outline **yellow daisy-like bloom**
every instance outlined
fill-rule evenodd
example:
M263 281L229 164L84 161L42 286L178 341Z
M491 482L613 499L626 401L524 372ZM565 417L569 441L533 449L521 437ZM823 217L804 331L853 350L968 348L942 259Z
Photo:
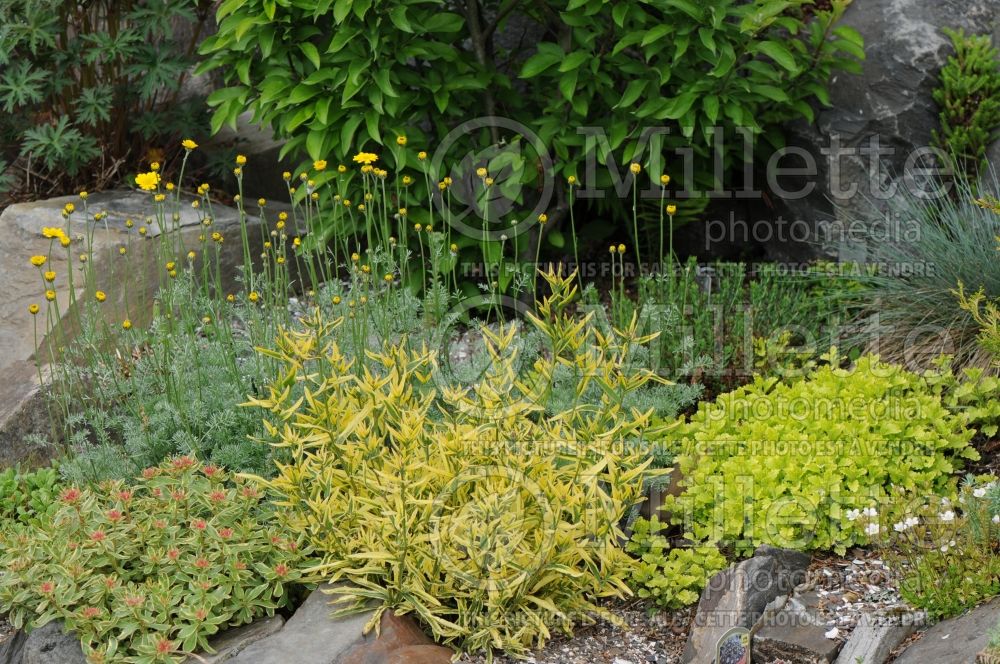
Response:
M279 220L276 224L276 229L281 230L285 228L285 221L281 220Z
M291 173L287 171L286 171L282 173L282 178L285 182L290 181L291 177Z
M70 238L64 235L59 238L60 245L64 247L68 247L71 243Z
M378 158L376 154L364 152L360 152L353 157L353 162L365 165L370 165L374 163Z
M126 228L127 228L131 229L134 225L134 221L131 219L126 219L125 224Z
M135 178L135 184L145 191L152 191L156 190L160 182L160 175L154 171L138 174Z
M207 325L211 323L211 317L209 316L204 316L202 319L203 324Z
M318 198L320 197L318 192L313 192L310 196L311 199L315 201L320 199Z
M105 302L107 297L105 292L100 290L99 290L95 292L95 299L99 302Z
M362 272L368 275L371 271L371 266L366 264L362 266Z
M54 281L56 277L56 273L53 271L46 271L43 276L44 276L45 281L49 282L53 282Z
M677 206L672 204L666 206L666 210L667 214L673 216L677 211Z
M446 176L442 180L446 186L450 186L454 183L451 177Z
M177 272L176 270L172 270L168 272L168 276L171 278L176 278L177 276Z
M547 221L548 219L547 214L543 213L538 215L538 219L539 223L544 225Z
M188 138L183 140L181 144L184 149L189 151L194 150L199 146L193 139Z
M394 279L394 278L393 274L389 273L385 274L384 279L387 283L391 283Z
M428 154L424 151L420 151L417 155L418 160L422 160L420 161L426 160Z
M190 260L194 260L196 257L196 252L192 250L188 252L187 257Z
M349 199L345 199L342 201L344 206L349 207L351 206L351 202Z
M403 217L407 217L408 212L407 208L399 208L398 212L399 216Z
M157 202L163 202L166 198L165 194L160 193L162 194L156 194L154 197L154 201Z
M125 319L122 324L122 328L125 330L130 330L132 327L132 323L129 319Z
M400 146L405 146L407 143L407 137L404 135L399 135L401 136L397 136L396 143Z
M42 255L35 255L30 258L31 264L37 267L43 266L47 261L47 257Z
M269 241L265 241L267 242L264 242L263 247L265 249L270 249L272 245L273 244Z
M145 236L146 235L148 231L146 227L144 226L140 226L138 230L139 234L143 236Z
M248 296L248 299L252 302L256 303L259 299L259 295L256 291L252 291Z
M352 262L358 262L360 258L359 254L355 252L356 253L352 253L351 258Z
M72 203L67 203L64 207L64 211L68 214L72 214L75 210L75 205Z
M168 191L172 191L175 189L175 185L171 182L168 182L165 186L166 190Z
M43 237L50 239L58 238L62 237L65 233L61 228L55 227L43 227L42 232Z
M620 254L624 254L626 249L625 245L623 244L619 244L618 247L618 253Z
M326 169L327 165L327 160L316 160L313 164L314 169L317 171L322 171Z
M301 243L301 238L297 237L296 236L293 240L293 246L297 248L300 247Z
M244 155L240 154L236 156L235 162L238 166L242 166L246 164L247 162L247 157Z
M217 232L213 232L211 236L212 240L218 243L220 243L223 241L223 237L221 233Z
M205 183L203 183L198 187L197 192L200 195L206 195L210 188L209 184Z
M33 304L28 305L28 310L31 315L36 315L38 314L40 309L38 304Z
M577 182L577 177L573 175L569 175L567 179L567 183L571 186L574 186Z
M236 302L235 301L235 295L230 293L226 297L226 301L230 303Z
M454 243L450 245L450 252L453 254L457 254L458 250L458 245Z
M347 168L344 164L339 164L336 170L340 173L345 173L347 169Z
M159 171L160 167L160 166L159 162L151 162L150 167L151 171Z
M438 183L438 187L440 191L445 191L447 188L447 186L443 181Z
M630 170L632 174L639 174L641 171L641 165L637 163L634 162L630 164Z
M661 185L666 186L668 185L671 179L669 175L664 174L660 176L660 181Z
M362 166L361 171L361 172L366 174L374 171L374 167L366 164Z
M407 175L408 176L403 176L402 181L402 185L406 186L410 185L413 181L411 177Z
M56 298L56 293L53 289L49 289L45 291L45 296L46 300L50 301L50 302L55 300Z
M486 177L484 180L484 184L488 187L493 185L495 180L491 177Z
M126 248L127 247L122 246L120 247L119 248L119 254L121 255L125 255L127 251Z
M257 201L259 207L263 207L266 206L266 199L260 197Z
M340 296L334 296L332 299L332 303L335 305L339 305L340 304L342 300Z
M285 263L285 258L280 256L276 259L276 263L279 265L281 265Z
M476 170L476 175L481 178L485 178L487 176L488 172L486 168L482 167L481 167Z
M86 191L83 191L79 192L79 197L83 200L87 200L88 196L88 192Z
M165 264L165 269L168 271L174 270L176 266L175 262L174 261L170 261Z

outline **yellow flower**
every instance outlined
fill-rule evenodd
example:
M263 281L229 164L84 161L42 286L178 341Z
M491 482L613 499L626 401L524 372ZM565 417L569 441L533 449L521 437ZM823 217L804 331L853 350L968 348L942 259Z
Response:
M226 297L226 301L230 303L231 303L235 302L235 295L233 294L228 294Z
M125 255L127 250L126 251L126 247L122 246L120 247L119 248L119 254L121 255Z
M476 175L481 178L485 178L487 176L488 172L486 168L482 167L481 167L476 170Z
M454 243L450 245L450 252L453 254L457 254L458 250L458 245Z
M176 278L177 274L177 272L176 270L172 270L168 272L168 276L171 278Z
M575 175L572 175L568 176L567 181L570 186L574 186L577 182L577 179Z
M174 270L176 266L175 261L171 261L166 263L165 268L168 271Z
M339 173L345 173L347 169L346 165L341 164L339 165L338 165L337 169Z
M168 182L165 186L166 190L168 191L172 191L175 189L175 185L171 182Z
M139 234L143 236L147 235L147 228L144 226L140 226L138 230Z
M89 257L85 254L80 254L79 257L79 261L82 263L86 263Z
M422 161L426 159L428 154L424 151L420 151L417 155L418 160Z
M279 231L280 230L284 229L285 225L285 221L281 220L280 220L276 223L276 227Z
M399 135L401 136L397 136L396 141L397 145L401 146L405 146L407 143L407 137L404 135Z
M446 186L451 186L453 182L452 178L447 176L443 178L443 181Z
M322 171L326 169L327 165L327 160L316 160L313 164L314 169L317 171Z
M223 237L221 233L217 232L213 232L211 236L212 240L218 243L224 242L223 241Z
M33 266L39 267L43 266L47 261L47 257L42 255L36 255L31 257L30 261Z
M360 152L353 157L353 162L365 165L370 165L377 161L378 157L372 153Z
M242 168L238 167L233 169L233 172L236 177L240 177L242 174ZM238 200L236 199L234 198L234 200Z
M56 298L56 293L53 289L49 289L45 291L45 296L46 300L50 301L54 301Z
M293 246L297 248L300 247L301 243L301 238L297 237L296 236L293 240Z
M626 249L625 245L623 244L619 244L618 247L618 253L620 254L624 254Z
M183 140L181 144L185 150L191 151L197 148L198 144L192 139L188 138Z
M259 299L259 295L256 291L252 291L248 296L248 298L251 302L256 303Z
M371 269L370 265L366 265L368 264L362 266L362 272L366 274L370 274Z
M485 177L484 182L487 187L491 186L494 182L494 179L491 177Z
M666 210L667 214L673 216L677 211L677 206L673 204L666 206Z
M539 214L538 219L539 223L544 225L547 221L548 219L547 214L543 213Z
M443 181L438 183L438 187L440 191L445 191L447 188L447 184Z
M291 173L285 170L282 174L282 178L285 182L290 181L291 177Z
M266 204L266 199L260 197L257 201L259 207L264 207Z
M335 305L339 305L340 304L342 300L340 296L334 296L332 299L332 303Z
M661 185L666 186L668 185L671 179L669 175L664 174L660 176L660 181Z
M64 207L64 211L68 214L72 214L75 210L75 205L72 203L67 203Z
M280 265L284 264L285 262L285 258L280 256L276 259L276 263Z
M402 183L405 187L406 186L410 185L412 182L412 178L407 175L402 177Z
M428 233L432 232L432 226L429 224L425 226L425 231Z
M126 227L130 229L134 226L134 223L132 219L126 219L125 223Z
M64 235L59 238L59 239L61 246L65 247L69 246L71 242L69 237L68 237Z
M192 250L188 252L187 256L188 260L192 260L193 261L196 257L196 252Z
M421 224L417 223L415 224L414 225L414 229L416 232L420 232L422 229L422 228Z
M351 258L352 262L358 262L360 257L358 253L354 252L356 253L352 253Z
M631 173L635 174L639 174L641 171L641 165L637 163L633 162L629 166Z
M609 249L609 250L611 254L615 254L616 252L616 247L615 245L611 245Z
M88 196L88 192L86 191L83 191L79 192L79 197L83 200L87 200Z
M64 235L64 231L60 228L56 227L43 227L42 232L43 237L50 239L59 238Z
M56 277L56 273L53 271L46 271L43 276L44 276L45 281L52 282L54 281Z
M236 156L235 162L238 166L242 166L246 164L247 162L247 157L244 155L240 154Z
M95 293L95 299L99 302L103 302L105 301L107 296L105 292L98 289Z
M28 310L31 315L36 315L38 314L40 309L38 304L29 304Z
M154 196L154 201L157 202L162 202L164 201L166 197L164 194L160 193L155 195Z
M160 166L159 162L151 162L150 167L151 171L159 171L160 167Z
M122 324L122 328L125 330L130 330L132 327L132 323L129 319L125 319Z
M160 180L160 175L155 172L149 172L147 173L140 173L135 178L135 183L142 189L146 191L152 191L158 188Z
M367 207L363 204L359 204L357 207L358 210L363 212L366 208Z
M318 192L313 192L310 194L310 198L315 201L320 199L318 198L320 197Z
M406 217L408 213L407 208L399 208L398 212L399 216L404 217Z
M393 274L389 273L385 274L384 279L387 283L391 283L394 279Z

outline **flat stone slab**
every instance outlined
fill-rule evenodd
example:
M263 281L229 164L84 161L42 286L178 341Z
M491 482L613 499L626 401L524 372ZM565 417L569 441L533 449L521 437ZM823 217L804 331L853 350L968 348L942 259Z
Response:
M837 659L835 664L883 664L894 649L918 627L924 624L925 616L921 611L910 613L896 613L864 614L845 644Z
M0 299L0 467L23 463L36 466L52 456L53 450L34 449L24 443L30 433L49 433L44 401L38 398L40 378L35 362L36 343L45 332L45 301L39 269L29 263L31 255L48 255L45 268L58 274L52 286L68 337L72 335L68 271L73 268L76 297L84 296L79 255L86 252L85 234L93 235L93 266L97 282L93 287L107 292L109 300L100 307L109 324L120 324L127 314L138 325L149 319L154 294L166 276L158 251L160 230L155 220L155 205L148 193L133 191L112 191L90 194L87 203L89 215L83 215L83 203L76 195L8 206L0 216L0 256L0 279L7 296ZM227 240L219 251L224 283L232 283L236 267L243 263L238 210L213 203L211 231L220 231ZM204 232L199 211L190 206L190 197L180 203L177 222L185 250L201 248L197 237ZM78 211L72 215L68 233L72 241L69 251L41 235L43 227L67 228L61 212L67 203L73 203ZM44 311L35 317L28 313L29 304L41 305ZM123 284L128 286L131 306L126 310ZM93 220L94 213L107 212L106 217L99 222ZM246 222L251 226L259 225L259 219L251 216ZM130 247L125 257L118 253L121 246ZM140 226L148 228L144 239L137 231ZM130 231L125 224L129 218L135 223Z
M971 664L975 662L977 654L986 647L990 639L990 632L1000 621L1000 597L995 599L961 616L940 622L926 630L921 638L908 648L895 660L895 664Z
M755 627L756 631L753 638L752 662L770 662L776 660L794 662L798 664L828 664L834 661L841 646L841 642L827 637L828 628L818 612L818 596L812 592L790 597L779 611L765 615L764 619Z

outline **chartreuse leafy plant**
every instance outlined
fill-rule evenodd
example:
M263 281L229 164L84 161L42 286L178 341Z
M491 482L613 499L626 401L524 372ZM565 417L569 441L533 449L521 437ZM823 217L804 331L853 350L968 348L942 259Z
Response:
M188 653L208 650L208 637L228 626L240 625L289 605L289 584L301 578L298 568L302 553L297 536L279 528L271 519L256 486L230 477L218 467L202 465L189 457L178 457L146 471L135 485L112 481L93 488L64 487L57 510L41 515L34 524L0 528L0 608L15 627L36 628L57 619L79 635L88 662L144 664L165 664L183 661Z
M709 578L728 565L728 561L716 546L709 544L687 547L671 547L666 537L660 534L662 527L658 517L654 515L651 519L638 518L633 525L633 532L625 549L639 560L632 570L628 580L640 598L648 598L655 606L671 610L690 605L697 601Z
M388 0L226 0L217 11L218 32L202 42L203 71L220 70L227 86L210 95L215 131L247 111L288 140L284 152L345 162L356 147L385 146L385 164L396 173L417 166L417 151L448 151L447 175L472 175L479 166L497 172L497 195L530 211L539 179L538 152L543 149L555 163L555 185L563 192L553 198L547 229L554 242L565 242L554 231L568 210L568 177L588 188L606 189L630 176L625 162L643 163L656 181L664 171L663 152L694 148L693 181L674 183L678 190L714 189L712 129L720 126L728 139L722 153L726 166L742 162L744 141L737 128L780 145L780 124L793 117L813 118L812 102L828 103L826 85L834 70L856 71L864 54L859 33L838 23L849 0L834 0L822 11L810 0L653 0L642 3L600 0ZM513 120L527 130L469 129L454 146L441 143L459 123L486 115ZM503 164L489 163L503 143L525 148ZM700 209L706 199L699 195L679 208L678 224ZM587 154L615 169L595 168L593 182L584 178ZM618 196L605 197L623 217L631 202ZM660 128L661 145L649 149L647 128ZM504 189L500 171L522 186ZM408 138L409 151L396 143L401 136Z
M719 541L745 553L763 543L800 549L832 549L840 553L873 535L856 517L859 512L913 495L955 496L955 474L966 460L978 459L978 453L968 444L975 431L967 427L967 417L951 411L934 375L929 378L865 355L850 369L839 369L833 351L826 364L804 379L786 383L776 378L757 378L753 383L720 396L715 403L703 403L696 414L670 432L684 493L665 502L694 541ZM898 521L900 505L883 509L884 522Z
M605 337L565 310L574 291L571 278L545 275L553 293L528 320L549 339L549 351L524 372L516 372L515 324L483 332L493 362L481 381L464 388L442 381L433 351L403 343L367 353L365 372L356 371L329 334L338 323L313 316L299 331L287 330L267 354L283 363L283 376L254 404L270 411L269 441L285 459L274 479L260 482L275 496L277 519L286 530L303 534L320 558L313 571L330 582L344 582L339 599L349 613L371 599L378 604L369 627L387 610L415 614L439 640L468 651L500 649L515 656L591 615L611 616L594 601L597 597L628 594L626 579L633 561L621 547L620 519L641 499L642 480L649 462L640 440L651 414L621 408L621 399L653 379L651 372L628 366L628 356L635 346L649 340L636 336L634 326ZM592 382L603 388L599 399L546 414L543 405L556 365L568 364L580 371L582 388Z
M0 524L12 519L27 521L46 514L56 509L57 499L60 491L58 470L49 468L28 472L22 472L15 468L9 468L0 472Z

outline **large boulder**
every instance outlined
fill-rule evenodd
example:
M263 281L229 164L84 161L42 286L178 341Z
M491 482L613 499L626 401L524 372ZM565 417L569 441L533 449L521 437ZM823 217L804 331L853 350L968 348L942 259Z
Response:
M9 206L0 215L0 281L9 294L0 300L0 467L23 463L31 464L45 461L52 450L38 449L27 443L29 433L48 433L49 422L44 401L39 395L40 374L35 362L36 342L42 342L46 324L44 313L34 317L28 313L29 303L45 304L39 270L28 261L32 255L49 255L46 267L59 275L51 288L56 291L64 330L72 337L75 315L69 308L68 269L73 268L77 276L74 285L78 297L82 295L78 256L85 251L84 234L93 234L93 260L97 283L93 287L107 291L108 299L101 309L110 324L120 324L127 314L137 325L151 317L154 294L166 276L159 249L157 224L146 221L155 215L150 194L133 191L112 191L92 194L88 200L89 213L107 212L107 216L98 223L78 212L73 215L70 229L72 265L68 264L67 253L56 243L50 254L51 241L42 236L43 227L66 227L60 212L68 202L83 208L78 197L63 197ZM243 262L239 215L235 209L213 203L211 231L219 231L229 240L220 246L220 264L224 286L235 287L236 270ZM196 211L186 202L180 206L178 224L185 249L199 249L199 237L205 230ZM251 217L247 222L253 231L259 224L259 219ZM140 225L149 227L144 239L137 234ZM127 218L135 221L131 232L126 226ZM128 245L129 249L123 257L118 248ZM130 304L126 308L126 289Z
M933 131L938 127L939 110L932 97L940 70L953 50L942 28L960 28L972 33L991 33L1000 44L1000 0L857 0L848 7L842 22L858 30L865 39L866 58L861 75L837 73L830 83L831 107L819 109L814 124L798 121L785 129L789 145L806 150L817 166L817 175L776 178L786 192L799 191L805 184L816 183L809 195L778 198L772 213L772 222L780 215L789 232L795 223L802 231L785 233L764 243L775 258L793 260L820 255L856 260L865 258L865 244L856 238L874 210L883 209L892 187L914 190L920 186L920 150L931 144ZM839 162L839 176L831 166L837 145L842 152ZM781 166L801 166L803 160L787 156ZM876 163L868 150L880 150L876 173L869 173ZM1000 159L1000 146L995 146L990 153ZM851 195L839 194L855 186L858 190Z
M895 664L937 664L974 662L978 653L988 645L992 631L1000 621L1000 597L980 606L958 617L942 621L927 629L919 640L912 644L895 660Z
M710 579L700 599L682 659L686 663L712 662L716 647L722 637L733 628L751 628L762 615L769 604L778 597L791 594L795 587L805 581L811 557L802 553L763 545L757 549L754 556L718 573Z

